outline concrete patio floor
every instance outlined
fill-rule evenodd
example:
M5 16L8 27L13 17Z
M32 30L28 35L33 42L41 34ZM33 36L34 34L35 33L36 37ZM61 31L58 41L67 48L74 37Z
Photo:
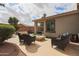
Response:
M34 44L33 42L33 44L29 46L25 45L20 45L19 41L18 36L14 35L13 38L12 38L8 40L7 41L7 42L11 42L17 44L24 53L28 56L64 56L75 55L79 56L79 49L76 49L76 50L71 48L74 46L70 45L71 47L68 46L65 50L66 51L60 51L62 50L52 48L51 45L51 40L50 39L46 39L46 41L41 42L37 41L36 40ZM79 46L77 46L78 48L79 48Z

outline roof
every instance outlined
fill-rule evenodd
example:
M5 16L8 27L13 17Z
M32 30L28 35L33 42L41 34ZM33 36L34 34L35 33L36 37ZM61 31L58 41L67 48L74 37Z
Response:
M46 21L50 18L54 19L59 17L72 15L74 14L78 14L79 12L78 10L74 10L72 11L71 11L59 14L51 16L44 18L37 19L32 21L35 22L42 22Z
M18 27L33 27L33 26L22 24L18 24Z
M33 22L41 22L49 20L46 18L41 18L39 19L33 20Z

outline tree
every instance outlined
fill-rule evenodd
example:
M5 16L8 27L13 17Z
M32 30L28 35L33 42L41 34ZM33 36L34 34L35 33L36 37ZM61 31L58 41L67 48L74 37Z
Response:
M15 30L19 29L17 27L17 25L19 21L16 17L9 17L8 23L12 25L17 29Z
M0 6L6 7L5 6L5 4L1 3L0 2Z
M18 24L19 21L18 20L16 17L9 17L8 23L11 24Z

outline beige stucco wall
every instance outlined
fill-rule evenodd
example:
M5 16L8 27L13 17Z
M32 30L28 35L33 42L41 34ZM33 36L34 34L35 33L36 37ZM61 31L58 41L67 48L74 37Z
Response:
M55 24L56 28L55 26L56 33L47 33L44 35L48 36L52 36L50 37L57 36L61 33L69 32L72 33L78 33L79 31L79 14L74 14L72 15L60 17L55 19Z

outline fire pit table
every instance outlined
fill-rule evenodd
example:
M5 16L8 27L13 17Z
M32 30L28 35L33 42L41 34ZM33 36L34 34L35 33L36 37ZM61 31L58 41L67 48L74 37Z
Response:
M45 40L45 36L37 35L36 38L37 41L44 41Z

